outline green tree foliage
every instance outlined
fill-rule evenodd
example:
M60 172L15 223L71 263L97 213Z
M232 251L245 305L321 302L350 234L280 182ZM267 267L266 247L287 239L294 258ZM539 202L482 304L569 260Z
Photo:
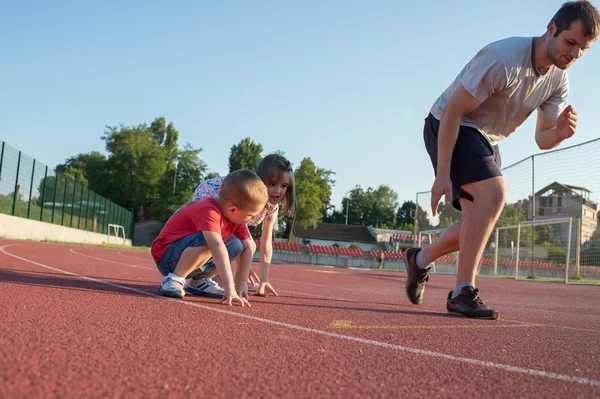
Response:
M88 153L81 153L75 156L68 158L64 164L57 165L56 170L58 173L62 173L85 187L89 186L89 180L96 182L101 181L104 175L106 166L106 156L96 151Z
M142 124L134 126L107 126L102 138L105 142L108 157L96 152L80 154L70 158L63 164L57 166L57 170L97 193L126 208L137 209L149 202L153 202L153 217L164 221L172 211L190 200L194 189L201 182L206 171L206 165L199 157L200 149L194 149L188 143L180 150L178 143L179 133L172 123L167 123L164 117L155 118L151 125ZM54 177L48 177L45 190L45 202L54 195ZM57 186L57 196L61 189ZM40 191L44 183L40 183ZM60 178L57 184L61 184Z
M178 151L178 154L172 170L167 170L164 174L159 187L159 194L160 200L152 206L152 212L153 216L161 220L166 220L176 209L192 200L193 193L198 184L202 181L207 168L206 164L198 157L202 149L193 149L190 144L186 144L183 149Z
M463 218L461 212L456 209L451 205L446 205L442 202L438 205L439 223L439 228L445 228L449 227L458 222Z
M229 158L229 173L240 169L249 169L255 171L262 158L262 154L263 148L261 144L255 143L247 136L245 139L241 140L238 144L231 147Z
M356 186L347 197L343 198L342 203L343 211L338 214L334 214L336 218L343 217L345 223L345 217L346 207L348 207L348 224L378 227L385 228L394 228L396 225L396 209L398 206L398 195L388 186L382 185L374 190L370 187L364 191L360 186Z
M406 230L412 230L414 225L415 217L415 210L417 209L417 205L412 201L405 201L398 209L396 216L396 225L399 229ZM419 205L418 212L418 227L419 231L428 230L432 228L432 226L429 220L428 212ZM406 227L411 227L411 229L407 229Z
M295 222L305 227L316 225L322 221L323 211L330 201L332 185L335 183L332 179L333 172L316 166L310 158L304 158L299 166L294 173L296 188L297 211L296 215Z

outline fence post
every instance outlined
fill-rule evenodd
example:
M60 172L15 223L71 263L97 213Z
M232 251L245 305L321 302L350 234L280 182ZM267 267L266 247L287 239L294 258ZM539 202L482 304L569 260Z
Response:
M129 235L133 246L133 240L135 224L134 211L133 207L131 210L131 213L129 214L130 224L130 233Z
M96 204L97 194L95 191L94 193L93 205L92 210L92 226L91 231L94 232L95 232L94 227L94 222L96 222L96 228L97 226L97 222L95 212L96 214Z
M535 258L534 252L535 246L535 227L536 211L536 207L535 176L535 154L532 157L532 224L531 247L531 261L530 274L530 278L534 277L533 275L534 271L533 266Z
M62 207L61 226L64 226L64 219L66 200L66 196L68 184L68 179L66 175L65 176L65 187L63 191L63 199L62 203L63 203Z
M3 159L5 144L6 143L2 142L2 148L0 154L0 181L1 179L2 169Z
M521 223L519 223L517 229L517 244L516 255L515 274L515 280L519 279L518 278L519 261L520 255L520 241L521 227Z
M572 229L572 218L570 218L568 230L568 235L567 252L566 256L565 273L565 283L568 284L569 274L570 251L571 249Z
M30 192L28 204L27 215L27 219L31 218L30 217L30 208L31 204L32 192L33 183L35 172L35 167L36 161L35 159L33 160L32 173L30 185Z
M577 223L576 238L576 257L575 261L576 265L576 278L579 279L580 277L580 259L581 241L582 219L583 218L578 218L580 219L576 219Z
M46 165L45 169L44 180L43 179L42 192L40 206L41 207L40 212L40 221L43 221L43 215L44 205L45 193L45 189L47 181L47 176L48 168Z
M89 210L90 190L88 189L86 204L86 210L84 230L88 231L87 230L87 227L89 211Z
M76 187L77 183L74 181L73 195L72 197L71 210L71 214L70 223L69 227L73 228L73 217L75 201Z
M20 186L18 183L20 167L21 153L21 151L19 151L16 176L15 182L14 193L13 199L12 214L14 217L15 211L16 202L18 195L18 191L20 191Z
M494 275L497 275L498 265L498 256L499 236L499 231L496 227L495 232L495 246L494 265Z
M54 223L55 208L56 200L56 195L58 179L59 178L58 173L57 174L55 169L55 183L53 201L52 208L52 212L51 223Z
M77 229L80 229L81 214L83 206L83 197L84 187L82 184L81 189L80 199L79 204L80 202L79 210L78 221L77 225Z

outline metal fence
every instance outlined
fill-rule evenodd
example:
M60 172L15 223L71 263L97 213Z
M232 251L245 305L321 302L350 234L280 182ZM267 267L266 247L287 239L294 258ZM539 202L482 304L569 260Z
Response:
M521 265L515 275L529 278L552 277L556 274L565 276L565 271L571 280L600 279L600 227L598 207L600 200L600 138L582 144L534 155L502 169L507 188L507 202L495 229L502 228L496 245L496 234L492 233L484 254L483 264L492 265L491 259L500 257L499 268L514 268L502 274L515 274L514 267ZM415 235L420 231L444 228L461 218L456 210L443 207L439 217L431 218L430 192L419 192L417 196L417 214L415 218ZM549 220L573 218L573 223L549 223ZM566 259L569 259L569 269L565 270ZM500 246L500 256L497 250Z
M0 213L26 218L103 234L108 234L108 224L123 225L126 238L131 238L133 215L131 211L118 205L90 190L61 173L57 173L50 168L1 141L0 160Z

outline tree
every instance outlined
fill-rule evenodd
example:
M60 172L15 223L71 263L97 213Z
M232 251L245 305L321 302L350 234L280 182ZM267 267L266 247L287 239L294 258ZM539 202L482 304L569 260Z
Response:
M375 226L385 228L391 228L395 227L395 212L398 207L398 196L388 185L381 185L372 193L375 197L375 207L373 215L377 220Z
M334 173L325 169L317 167L310 158L304 158L299 166L294 173L296 189L297 210L295 222L305 227L314 226L321 222L323 215L323 211L330 201L332 185L335 183L331 177Z
M400 227L401 226L408 227L408 225L414 225L415 217L416 204L412 201L405 201L398 210L396 216L396 225ZM428 230L432 228L429 219L428 214L419 204L418 213L418 225L417 227L419 231Z
M439 228L445 228L449 227L458 222L462 219L462 215L460 211L459 211L451 205L446 205L441 201L438 206L439 222Z
M218 172L214 172L214 171L212 172L208 172L205 177L204 179L207 180L213 179L221 176L220 175Z
M83 186L88 187L91 180L92 186L103 179L103 178L107 160L104 154L96 151L88 153L81 153L75 156L68 158L64 164L57 165L56 170L58 173L62 173Z
M262 154L263 148L261 144L255 143L248 137L244 138L240 143L231 147L229 159L229 173L240 169L249 169L255 171L262 158Z
M342 214L345 222L345 217L346 207L348 207L348 224L356 225L371 226L386 228L392 228L396 226L395 217L395 213L398 206L397 194L388 186L382 185L375 190L369 187L366 191L357 185L350 193L349 196L343 198L342 203Z
M188 142L182 150L177 150L177 158L173 169L165 172L160 185L159 191L160 201L156 203L152 206L152 216L165 221L176 209L192 200L193 193L198 184L205 179L204 176L207 168L206 163L199 158L199 154L203 149L193 149Z
M98 193L110 195L119 204L131 208L142 206L147 199L154 198L159 194L160 185L166 170L166 154L160 144L154 132L145 125L145 124L132 127L127 127L122 125L118 127L108 127L103 138L106 143L106 149L109 154L108 163L110 167L110 172L104 181L111 186L95 187Z
M140 208L149 202L153 203L153 217L163 221L177 208L190 200L194 189L203 179L207 169L206 165L199 157L200 149L194 149L188 143L180 150L178 143L179 133L172 123L167 123L163 116L155 119L150 125L142 124L135 126L107 126L102 138L105 142L108 157L96 151L71 157L63 164L57 165L57 171L102 196L125 208ZM63 197L64 182L51 176L39 184L40 195L45 182L44 195L44 202L48 202L54 197L55 185L57 198Z

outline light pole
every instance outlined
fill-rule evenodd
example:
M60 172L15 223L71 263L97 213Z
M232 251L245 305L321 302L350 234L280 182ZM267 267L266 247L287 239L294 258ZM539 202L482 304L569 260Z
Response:
M171 204L175 203L174 202L174 198L176 186L176 182L178 171L178 162L175 166L174 173L173 187L172 194Z
M346 223L345 223L347 226L348 222L348 213L350 200L348 197L346 200Z

